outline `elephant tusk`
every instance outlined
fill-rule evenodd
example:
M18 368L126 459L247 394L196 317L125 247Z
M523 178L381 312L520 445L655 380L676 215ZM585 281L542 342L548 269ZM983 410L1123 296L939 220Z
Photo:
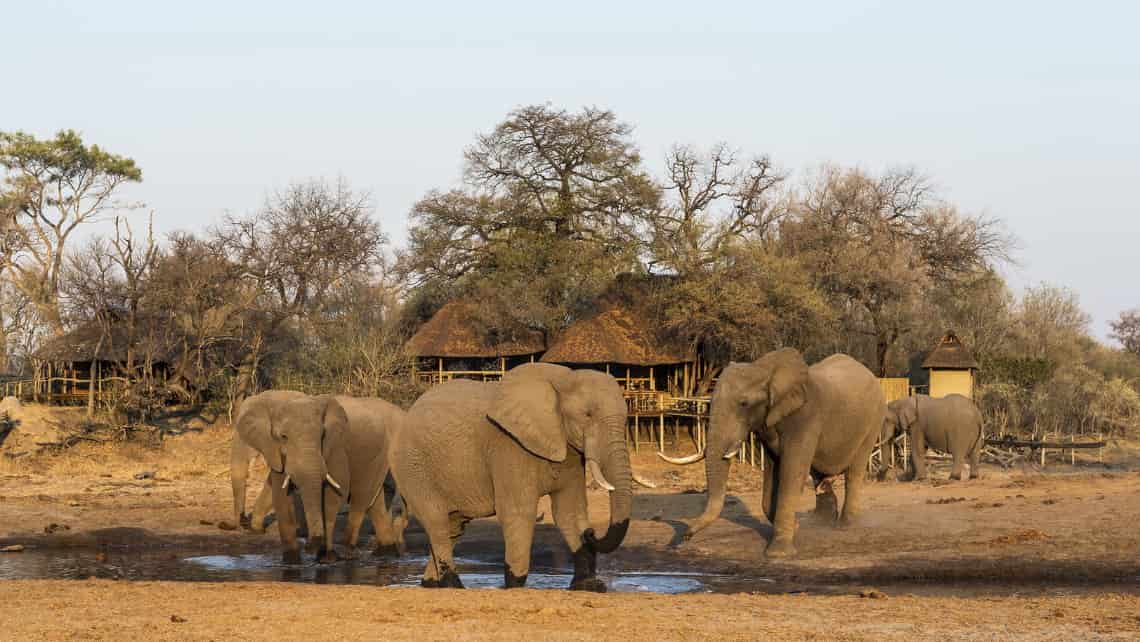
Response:
M633 472L633 480L640 485L644 487L653 489L658 487L656 484L640 476Z
M695 463L705 458L705 451L701 451L689 456L677 458L675 458L668 456L661 452L656 454L665 461L672 464L679 465L687 465Z
M341 486L333 479L329 473L326 473L325 478L332 487L338 491L341 491Z
M288 489L291 480L291 476L287 474L286 473L282 487L283 490Z
M737 457L743 444L739 444L722 457L727 460Z
M590 459L587 462L587 467L595 480L603 489L611 492L615 490L615 487L606 480L597 461Z

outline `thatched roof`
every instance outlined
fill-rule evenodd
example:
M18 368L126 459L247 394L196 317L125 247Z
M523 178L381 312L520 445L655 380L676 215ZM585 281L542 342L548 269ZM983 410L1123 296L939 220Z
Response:
M953 331L948 331L934 350L926 358L920 366L925 369L956 369L961 370L978 369L979 365L971 353L962 343Z
M593 316L576 322L563 331L541 360L545 362L560 363L593 364L608 363L645 366L682 363L693 359L689 351L666 345L650 327L651 319L640 318L623 306L611 306Z
M525 355L542 352L545 346L542 334L536 331L524 331L510 337L503 337L487 330L486 325L479 320L476 305L468 302L453 301L446 304L407 341L405 348L409 355L423 357L491 357Z
M128 338L128 329L123 322L113 323L105 337L99 322L90 321L65 334L47 339L32 355L38 359L57 362L86 362L97 361L120 362L125 361L130 342ZM167 361L172 355L172 343L168 335L159 324L146 320L140 320L136 325L134 347L138 358L149 351L156 361Z

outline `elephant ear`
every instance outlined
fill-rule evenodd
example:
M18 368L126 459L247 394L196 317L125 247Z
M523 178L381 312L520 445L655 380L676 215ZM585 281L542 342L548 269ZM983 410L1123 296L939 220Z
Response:
M341 486L342 494L348 493L350 481L350 468L348 462L348 445L349 422L347 415L342 405L332 396L323 398L322 423L323 431L321 445L327 471Z
M777 355L777 362L773 369L769 382L769 407L766 419L767 426L773 428L782 420L800 409L806 401L806 389L808 382L808 368L799 352L789 348L780 351Z
M284 472L284 464L280 444L274 437L270 409L266 403L256 399L248 399L243 402L235 428L241 441L258 451L265 459L268 466L275 472Z
M499 392L487 414L487 418L515 438L526 450L542 458L555 462L562 462L567 454L567 439L563 425L557 392L550 383L537 379L519 378L502 382L499 386Z

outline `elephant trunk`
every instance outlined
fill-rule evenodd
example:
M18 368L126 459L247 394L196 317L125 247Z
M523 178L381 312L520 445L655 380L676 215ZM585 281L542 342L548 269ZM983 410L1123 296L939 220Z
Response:
M610 507L610 516L609 525L605 534L602 538L592 542L594 550L599 553L611 553L619 547L627 532L632 511L633 475L624 434L625 414L606 422L607 426L606 434L608 438L602 446L600 464L601 470L606 479L615 488L609 493Z
M319 448L308 447L301 450L297 458L289 458L291 479L299 492L304 510L310 551L314 551L331 545L330 537L324 531L324 497L323 486L326 473Z
M731 458L725 456L738 448L741 440L735 437L740 431L733 429L732 421L718 416L715 410L710 421L709 430L710 442L706 447L705 461L707 484L707 493L706 506L702 514L690 524L684 536L688 539L705 528L719 517L722 512L726 495L727 481L731 465Z

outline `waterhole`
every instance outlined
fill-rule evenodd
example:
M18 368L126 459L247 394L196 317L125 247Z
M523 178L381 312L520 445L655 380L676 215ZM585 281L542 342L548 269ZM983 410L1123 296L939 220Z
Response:
M427 558L423 556L406 556L398 560L371 557L366 554L357 559L322 565L308 560L300 564L284 564L277 553L255 553L224 555L174 551L104 552L53 550L29 551L0 557L0 579L81 579L94 578L145 581L278 581L329 584L371 585L394 588L418 586ZM763 578L662 570L627 570L598 573L611 592L647 592L665 594L703 593L732 593L746 591L787 592L770 580ZM472 589L502 588L503 580L502 562L456 557L456 566L465 587ZM572 576L567 569L532 567L527 582L528 589L567 589Z

